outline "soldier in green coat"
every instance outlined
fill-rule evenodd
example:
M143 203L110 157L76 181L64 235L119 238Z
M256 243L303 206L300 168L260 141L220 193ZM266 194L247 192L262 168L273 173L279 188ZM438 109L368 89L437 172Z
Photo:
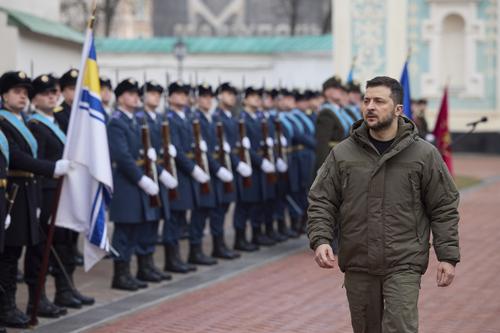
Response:
M415 123L402 116L402 88L398 81L387 77L377 77L367 82L363 106L363 119L354 124L349 137L334 147L321 167L309 193L308 232L311 247L315 252L315 260L321 268L334 268L336 258L331 247L335 226L339 229L338 265L345 274L345 284L354 333L391 332L418 332L418 311L417 306L421 278L428 266L431 230L433 235L433 245L438 260L437 285L442 288L450 285L454 278L455 266L459 261L458 213L459 193L437 149L419 137Z

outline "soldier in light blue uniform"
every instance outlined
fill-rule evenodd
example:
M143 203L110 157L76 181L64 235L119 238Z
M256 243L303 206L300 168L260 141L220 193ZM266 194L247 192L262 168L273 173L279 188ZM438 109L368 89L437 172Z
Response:
M130 259L135 252L139 243L139 236L149 227L147 223L153 223L159 219L160 213L159 208L151 208L149 196L159 195L159 184L146 175L143 167L145 154L150 158L154 159L152 150L145 152L142 144L140 124L137 120L135 113L139 100L139 88L137 82L133 79L126 79L118 84L115 90L117 101L117 110L108 124L108 135L113 174L114 192L110 207L110 218L115 224L112 240L112 247L117 250L119 256L114 259L114 273L112 283L112 288L132 291L147 287L147 283L133 277L130 273Z
M188 104L188 97L189 91L188 87L179 82L175 82L170 85L168 90L169 96L169 108L167 112L167 118L170 124L171 139L177 150L175 161L177 166L178 192L178 197L171 201L171 217L176 229L173 233L164 233L165 255L165 269L170 271L184 273L191 271L196 270L196 266L183 262L180 258L178 241L180 236L179 232L182 225L186 223L186 214L188 210L193 210L199 201L200 189L201 184L206 183L210 181L210 176L194 162L194 140L192 120L186 113L186 108Z
M313 173L315 161L315 150L316 146L314 122L306 115L309 105L305 93L296 90L295 95L296 108L292 109L290 117L299 121L301 125L301 130L297 141L300 142L300 148L297 152L300 172L300 183L299 190L291 194L293 199L299 206L303 212L302 216L293 221L292 225L295 231L304 235L307 218L306 214L308 205L307 194L312 183L313 179Z
M143 107L136 113L136 117L139 124L147 122L150 134L152 146L158 156L158 161L157 169L159 176L161 205L159 218L164 220L164 228L168 228L172 222L170 218L170 207L168 195L168 190L176 188L178 183L176 179L166 170L160 164L160 156L163 150L162 141L162 116L157 113L163 91L163 87L155 81L147 81L139 91L143 99ZM163 280L170 280L171 276L163 272L154 265L153 255L155 251L155 246L157 241L158 227L159 221L157 220L146 224L144 231L139 237L139 244L136 251L138 262L138 269L137 278L145 281L156 282Z
M229 151L230 162L232 166L234 176L249 177L252 173L251 166L247 164L239 158L238 152L239 140L238 124L237 119L233 117L232 112L236 104L238 90L228 82L220 84L217 89L218 101L218 105L214 113L214 122L222 122L225 139L229 147L222 147ZM224 222L230 203L235 202L237 198L238 188L236 178L233 182L234 187L232 192L225 192L223 182L217 182L216 188L217 194L217 207L212 211L210 216L212 229L213 240L214 246L212 255L217 258L232 259L240 257L240 254L227 248L224 238Z

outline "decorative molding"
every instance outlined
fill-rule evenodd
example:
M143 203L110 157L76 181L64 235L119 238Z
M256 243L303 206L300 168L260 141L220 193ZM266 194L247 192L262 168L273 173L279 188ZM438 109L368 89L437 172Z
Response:
M467 99L474 98L484 98L485 94L485 75L478 70L477 65L478 42L485 42L485 23L478 19L478 1L448 0L434 0L429 1L430 11L430 18L424 21L422 28L422 40L429 43L429 72L421 75L421 94L427 97L439 97L442 92L442 87L446 78L440 77L439 70L442 42L442 30L444 19L449 15L453 14L461 16L465 23L465 45L464 49L465 55L465 85L464 90L459 93L458 97Z

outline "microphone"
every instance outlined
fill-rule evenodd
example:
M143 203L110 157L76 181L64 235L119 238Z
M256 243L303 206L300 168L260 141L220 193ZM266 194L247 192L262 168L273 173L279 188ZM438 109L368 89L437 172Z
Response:
M480 123L483 123L488 121L488 118L485 116L482 117L482 118L476 121L472 122L466 124L466 126L471 126L475 127L476 126Z

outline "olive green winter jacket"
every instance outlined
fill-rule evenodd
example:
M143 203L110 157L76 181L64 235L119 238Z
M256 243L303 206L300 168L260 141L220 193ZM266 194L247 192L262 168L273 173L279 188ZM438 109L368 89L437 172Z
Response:
M419 137L415 124L406 118L400 117L398 121L398 132L393 144L381 156L369 139L367 127L362 120L354 124L350 137L334 147L319 171L309 193L308 224L307 230L311 248L315 249L322 244L332 244L335 226L339 227L339 245L338 262L341 270L359 271L382 275L401 269L414 269L424 273L428 265L431 230L433 235L433 245L439 261L456 262L460 261L458 229L459 214L457 210L459 199L459 193L437 149Z

